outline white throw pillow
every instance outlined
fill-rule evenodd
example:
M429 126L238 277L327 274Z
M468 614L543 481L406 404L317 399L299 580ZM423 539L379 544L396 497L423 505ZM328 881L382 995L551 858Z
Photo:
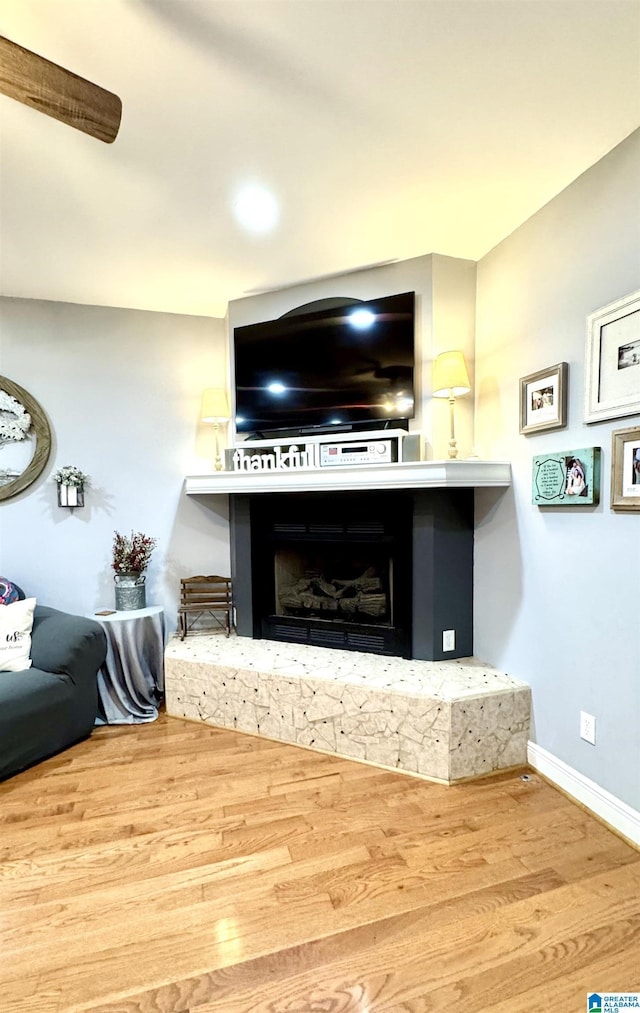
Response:
M31 667L32 663L30 656L33 621L36 598L28 598L5 605L0 605L0 671L11 672L21 671Z

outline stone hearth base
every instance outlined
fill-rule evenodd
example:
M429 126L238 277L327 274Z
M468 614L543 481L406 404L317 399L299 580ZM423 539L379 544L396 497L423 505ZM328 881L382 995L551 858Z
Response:
M165 651L166 711L171 715L271 738L449 783L526 763L530 716L530 691L527 685L472 658L445 662L416 661L241 637L195 634L182 641L174 636Z

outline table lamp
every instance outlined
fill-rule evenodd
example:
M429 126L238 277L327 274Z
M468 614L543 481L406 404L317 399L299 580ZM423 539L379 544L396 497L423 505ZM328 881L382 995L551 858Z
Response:
M230 421L229 405L226 390L222 388L209 388L204 390L202 397L201 412L201 422L213 425L215 434L215 471L222 471L222 463L219 445L219 434L220 426Z
M455 350L441 353L435 358L433 377L433 397L448 398L450 409L450 428L449 457L455 459L458 455L458 451L455 436L454 413L455 398L469 393L471 389L463 353Z

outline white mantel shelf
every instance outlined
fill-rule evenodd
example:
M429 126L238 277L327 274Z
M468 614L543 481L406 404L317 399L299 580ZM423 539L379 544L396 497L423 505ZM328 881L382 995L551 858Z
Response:
M224 471L186 477L186 493L190 495L243 494L320 491L387 490L421 488L453 488L508 487L511 483L511 467L509 462L467 459L463 460L441 460L397 463L381 465L362 465L328 468L269 471Z

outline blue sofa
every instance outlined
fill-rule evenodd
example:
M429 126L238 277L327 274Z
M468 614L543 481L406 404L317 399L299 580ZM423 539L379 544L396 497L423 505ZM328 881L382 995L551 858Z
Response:
M49 607L36 605L33 625L31 651L32 667L18 672L0 672L0 781L48 757L89 736L93 729L97 711L97 674L106 656L106 636L100 624L92 620L68 614Z

